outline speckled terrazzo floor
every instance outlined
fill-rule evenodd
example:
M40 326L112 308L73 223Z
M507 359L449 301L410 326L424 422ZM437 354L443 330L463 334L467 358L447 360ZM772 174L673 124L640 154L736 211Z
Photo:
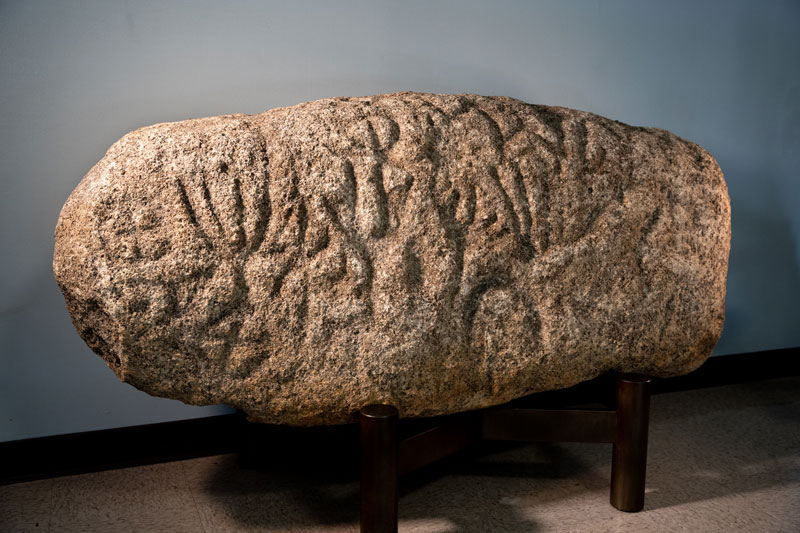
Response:
M645 531L761 532L800 531L800 377L653 396L645 512L634 514L619 513L608 504L610 444L548 444L487 446L449 460L402 484L400 532ZM335 532L358 531L358 474L335 464L327 471L304 468L301 462L259 471L239 469L234 456L225 455L198 459L0 486L0 531L155 531L184 532L267 531Z

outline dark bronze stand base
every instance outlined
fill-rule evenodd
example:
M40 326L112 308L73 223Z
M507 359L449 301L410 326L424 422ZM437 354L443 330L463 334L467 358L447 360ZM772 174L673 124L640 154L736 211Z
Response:
M364 407L360 413L361 441L361 531L371 533L396 532L398 521L398 478L455 452L478 440L496 440L568 442L598 442L613 443L610 502L621 511L637 512L643 509L649 417L650 377L620 373L616 381L616 409L567 409L493 408L467 414L402 440L397 437L398 410L388 405L372 405Z

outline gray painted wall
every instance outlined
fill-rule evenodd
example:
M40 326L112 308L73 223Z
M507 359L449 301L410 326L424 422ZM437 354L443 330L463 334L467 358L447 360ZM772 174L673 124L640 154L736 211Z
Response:
M663 127L704 146L717 158L725 174L732 199L733 231L725 330L715 355L800 345L800 325L796 309L800 296L800 179L800 3L739 1L469 2L161 2L1 2L0 7L0 309L0 441L227 413L224 407L199 408L149 396L119 382L100 358L92 354L74 331L51 271L52 235L61 206L73 188L112 143L128 131L149 124L225 113L251 113L328 96L359 95L409 90L509 95L531 102L585 109L632 124Z

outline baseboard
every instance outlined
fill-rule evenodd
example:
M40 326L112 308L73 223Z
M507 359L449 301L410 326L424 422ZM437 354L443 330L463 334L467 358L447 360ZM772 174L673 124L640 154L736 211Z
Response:
M112 469L236 452L253 432L274 437L268 440L286 454L303 447L302 442L318 442L322 436L328 444L348 442L353 435L353 426L340 426L325 428L295 429L249 424L241 415L233 414L187 420L12 441L0 443L0 484ZM800 375L800 347L713 357L692 374L675 378L653 380L653 393L658 394L772 379ZM568 389L539 394L516 401L529 404L553 403L569 405L596 400L613 391L613 386L607 386L609 377L602 377Z

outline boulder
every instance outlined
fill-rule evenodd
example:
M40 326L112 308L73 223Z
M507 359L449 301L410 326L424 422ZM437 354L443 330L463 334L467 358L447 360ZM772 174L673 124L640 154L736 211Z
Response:
M54 273L78 333L121 379L148 393L194 404L226 404L244 410L252 420L295 426L352 422L361 406L375 402L395 404L403 417L438 415L499 404L530 393L570 386L611 370L669 376L687 373L706 360L722 331L730 229L729 199L723 176L714 158L700 147L663 130L630 126L583 111L529 104L506 97L401 93L368 97L326 99L251 115L231 115L155 125L124 135L87 174L64 204L55 232Z

